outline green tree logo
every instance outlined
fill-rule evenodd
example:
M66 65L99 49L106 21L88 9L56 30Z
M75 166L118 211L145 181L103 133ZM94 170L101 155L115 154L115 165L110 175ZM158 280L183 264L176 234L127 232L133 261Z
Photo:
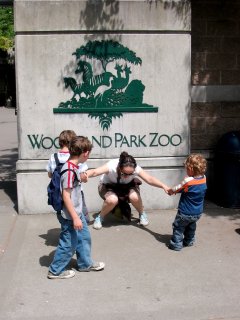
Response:
M60 103L58 107L53 109L53 113L88 113L90 118L98 118L101 126L103 130L108 130L112 123L112 119L118 117L122 117L124 112L159 112L157 107L143 103L143 94L145 87L140 80L135 79L130 81L131 65L142 65L142 60L135 53L116 41L110 40L104 40L100 41L89 41L86 45L79 48L72 54L76 56L77 64L75 74L81 76L82 81L78 84L76 79L71 77L64 77L65 88L70 87L73 94L70 100ZM95 59L101 62L102 72L97 74L93 72L93 63ZM107 71L107 65L111 62L115 63L115 73Z

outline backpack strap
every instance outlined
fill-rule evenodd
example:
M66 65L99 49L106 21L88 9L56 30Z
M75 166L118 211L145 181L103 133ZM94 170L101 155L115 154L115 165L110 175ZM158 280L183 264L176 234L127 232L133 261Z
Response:
M54 153L54 157L56 165L57 167L59 165L60 161L59 161L57 153Z
M78 179L77 174L73 169L66 169L60 172L60 176L62 176L65 172L70 171L72 171L75 175L75 179L79 181L80 182L82 182Z

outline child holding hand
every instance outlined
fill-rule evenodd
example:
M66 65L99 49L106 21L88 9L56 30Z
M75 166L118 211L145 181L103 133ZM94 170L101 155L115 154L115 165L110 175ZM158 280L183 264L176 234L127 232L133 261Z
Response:
M69 146L69 151L70 157L65 163L62 168L61 185L62 198L64 203L63 208L57 217L61 225L61 232L59 238L59 242L52 262L49 267L49 271L47 277L50 279L67 279L75 276L74 270L67 270L67 267L74 253L76 253L77 259L77 270L81 272L96 271L103 270L105 265L103 262L94 262L91 257L91 236L83 212L83 203L81 195L81 180L78 168L80 163L86 162L92 149L92 144L88 139L88 137L73 137Z
M178 210L177 214L173 223L173 234L169 245L169 249L179 251L185 246L193 246L195 238L196 224L202 215L204 199L207 187L205 174L207 166L207 163L203 156L199 154L192 154L187 157L184 164L188 175L180 184L173 187L168 191L170 195L178 193L181 193L181 195L178 206Z

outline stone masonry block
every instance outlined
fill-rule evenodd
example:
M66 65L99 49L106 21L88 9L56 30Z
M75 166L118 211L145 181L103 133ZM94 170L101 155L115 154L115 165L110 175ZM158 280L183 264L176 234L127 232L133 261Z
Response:
M239 85L240 83L240 70L222 70L221 73L221 84L224 85Z
M235 36L236 37L224 37L222 40L221 46L221 50L222 52L231 53L240 53L240 38Z
M239 124L240 126L239 118L225 118L217 117L215 118L207 118L205 119L206 123L206 131L210 134L218 134L222 135L227 132L234 130L239 130Z
M73 31L86 30L159 30L190 30L191 23L190 6L189 2L183 1L179 1L175 6L169 6L164 2L158 2L158 6L151 6L150 1L124 1L126 0L114 1L64 0L15 0L15 28L17 32L40 31L62 31L69 30Z
M220 102L218 103L211 102L207 103L192 103L191 108L191 113L192 117L219 117L221 113L221 104Z
M220 71L218 70L203 70L205 71L197 70L192 70L192 84L195 85L219 85L220 83Z
M203 134L206 132L205 128L206 130L205 123L205 118L203 117L191 117L191 133L194 134Z
M220 50L221 44L221 40L220 38L206 37L193 37L192 40L192 51L195 52L219 52Z
M16 72L19 136L19 157L17 164L18 207L21 214L26 213L37 214L48 212L46 193L38 190L46 190L47 176L43 164L57 148L59 134L62 130L70 128L80 135L86 133L94 146L91 156L93 167L100 161L106 162L110 159L119 157L120 152L124 150L134 155L146 170L157 178L168 181L171 186L174 179L182 173L182 163L190 149L190 125L189 120L191 93L190 79L191 75L191 0L165 1L157 1L151 6L152 1L138 0L112 0L108 1L92 0L14 0L14 12L16 55ZM143 199L147 209L162 208L176 208L170 197L159 200L159 191L143 185ZM96 180L86 186L86 194L90 195L88 206L89 212L95 212L99 207L99 197L96 192ZM213 41L209 38L209 47ZM171 158L178 162L171 163Z
M237 21L229 20L223 19L225 20L221 20L207 21L207 35L210 36L229 36L236 35L238 31L238 25Z
M221 116L224 117L229 118L235 118L236 121L238 118L239 124L239 129L240 127L240 102L222 102L221 107Z
M204 36L206 36L207 32L206 34L207 28L207 22L204 18L198 19L200 18L192 20L192 35L195 36L199 35Z
M223 9L221 9L219 5L219 0L218 3L213 2L213 3L208 1L207 3L203 1L192 1L192 18L193 20L200 17L211 18L219 18L223 16Z
M206 0L208 1L192 1L192 15L193 21L195 18L204 17L209 20L212 19L226 20L226 17L234 19L234 18L239 17L240 13L240 4L238 0L233 1L229 0L223 1L218 0L212 1Z
M214 134L192 134L191 137L191 150L209 150L214 149L220 137L220 135L216 133Z
M200 52L193 52L192 55L191 63L192 65L192 69L205 69L206 67L206 53Z
M237 57L235 54L231 54L207 53L206 56L206 68L209 69L232 69L236 69L237 67Z

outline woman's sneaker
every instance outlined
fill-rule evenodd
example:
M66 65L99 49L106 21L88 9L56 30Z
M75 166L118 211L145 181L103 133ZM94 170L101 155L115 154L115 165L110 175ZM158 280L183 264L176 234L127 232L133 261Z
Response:
M103 219L101 218L100 213L95 219L94 221L93 228L98 230L102 228L102 223Z
M140 213L140 225L145 226L147 226L149 223L149 221L146 213L144 211L141 215Z
M47 277L50 279L66 279L71 278L75 276L75 272L72 270L66 270L64 271L60 274L59 275L55 275L51 272L49 270Z
M93 265L88 268L80 269L78 269L78 271L83 272L98 271L100 271L104 269L105 265L105 263L103 262L94 262Z

